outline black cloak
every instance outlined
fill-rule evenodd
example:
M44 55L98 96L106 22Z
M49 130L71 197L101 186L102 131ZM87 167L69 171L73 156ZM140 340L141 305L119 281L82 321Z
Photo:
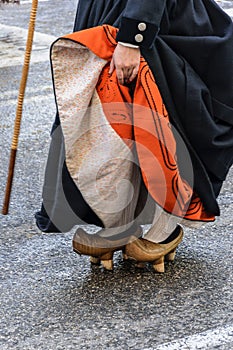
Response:
M160 2L160 18L157 18L158 24L157 32L150 47L141 45L141 53L148 63L153 73L173 125L182 137L189 151L193 166L194 176L194 189L200 197L207 211L215 215L219 215L219 208L216 200L233 160L233 25L229 16L212 0L169 0ZM101 222L85 201L69 174L64 159L64 148L61 130L54 132L59 124L59 117L57 113L52 133L52 140L47 164L43 194L43 202L52 209L48 215L45 210L43 204L41 211L36 214L37 225L43 232L60 231L53 224L53 218L57 215L65 215L65 209L62 204L64 195L72 210L85 222L102 226ZM127 25L132 27L130 32L134 32L134 21L125 22L124 10L128 0L80 0L73 31L77 31L103 24L108 24L118 27L122 25L123 30L119 34L118 41L124 41L124 30L127 31ZM177 154L181 173L186 171L182 161L182 152L178 145ZM64 223L63 231L67 231L80 222L71 221ZM130 43L130 38L125 37L125 41Z

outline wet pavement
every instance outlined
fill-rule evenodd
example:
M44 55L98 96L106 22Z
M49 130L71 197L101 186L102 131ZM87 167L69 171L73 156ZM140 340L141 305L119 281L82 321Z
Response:
M119 252L115 256L113 273L107 273L98 268L91 269L87 257L80 257L72 252L71 243L73 231L65 234L43 234L35 227L34 214L40 205L44 169L50 140L49 136L55 113L49 62L49 46L55 37L72 31L77 1L39 1L35 38L26 94L9 216L0 215L1 252L0 258L1 274L0 320L0 350L27 350L38 349L42 350L111 349L159 350L168 349L214 349L229 350L233 348L233 293L232 262L233 224L232 220L233 198L233 171L231 170L219 196L221 215L214 223L202 226L199 230L185 229L185 239L179 247L175 263L166 266L166 272L162 275L154 273L149 266L146 270L137 270L133 264L122 262ZM0 102L0 179L0 201L3 198L18 90L22 66L30 7L30 1L21 1L21 5L0 5L0 85L1 89ZM221 6L232 16L233 1L220 1Z

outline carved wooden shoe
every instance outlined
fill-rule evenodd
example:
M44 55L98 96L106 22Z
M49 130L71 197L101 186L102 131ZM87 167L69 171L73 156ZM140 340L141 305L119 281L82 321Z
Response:
M102 265L104 268L105 269L111 271L113 270L113 254L111 255L107 255L107 261L106 259L106 255L102 256L100 257L102 258L95 258L97 257L90 256L90 262L92 266L98 266Z
M171 262L175 260L176 250L175 248L174 250L173 250L165 256L165 259L167 262Z
M165 269L164 266L164 261L173 261L175 257L175 252L177 247L182 240L183 236L183 229L179 225L179 230L178 234L175 239L168 243L154 243L143 238L140 238L134 241L127 244L125 248L125 252L129 258L133 259L137 261L137 263L142 262L149 262L153 264L153 269L157 272L163 273Z
M93 265L99 266L101 262L100 263L100 258L96 257L90 256L90 263Z
M152 264L153 264L153 268L156 272L163 273L164 273L165 269L164 264L164 256L160 257L160 258L155 260Z
M102 237L97 234L93 235L87 234L83 229L79 228L74 235L73 240L73 250L80 255L86 255L90 256L90 260L91 264L96 265L101 265L107 270L113 270L113 255L115 251L122 250L124 251L125 244L136 239L142 235L142 231L141 227L139 227L133 231L134 228L127 231L121 236L117 239L109 239Z

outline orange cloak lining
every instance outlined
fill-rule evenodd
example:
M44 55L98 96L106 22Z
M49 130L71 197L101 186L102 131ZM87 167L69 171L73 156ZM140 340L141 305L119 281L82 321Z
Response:
M117 44L115 39L116 37L117 29L108 25L103 25L64 36L64 37L87 47L97 56L108 61L101 74L96 88L102 104L105 115L112 127L121 138L131 147L134 140L144 183L153 199L169 213L186 219L198 221L212 221L216 218L206 211L199 197L193 190L189 183L181 177L177 164L176 153L176 141L169 120L169 116L151 71L146 61L142 57L136 84L133 93L130 93L130 87L118 84L116 73L109 75L109 65L115 48Z

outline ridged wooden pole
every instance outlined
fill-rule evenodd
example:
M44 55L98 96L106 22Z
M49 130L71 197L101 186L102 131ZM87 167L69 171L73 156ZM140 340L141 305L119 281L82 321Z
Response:
M32 4L30 17L28 29L28 34L25 52L24 62L22 71L22 75L20 85L18 97L14 129L12 140L10 157L7 182L5 192L5 196L2 211L3 216L8 214L8 212L11 192L13 180L15 163L19 137L22 115L24 97L28 74L33 40L35 25L36 16L38 4L38 0L32 0Z

